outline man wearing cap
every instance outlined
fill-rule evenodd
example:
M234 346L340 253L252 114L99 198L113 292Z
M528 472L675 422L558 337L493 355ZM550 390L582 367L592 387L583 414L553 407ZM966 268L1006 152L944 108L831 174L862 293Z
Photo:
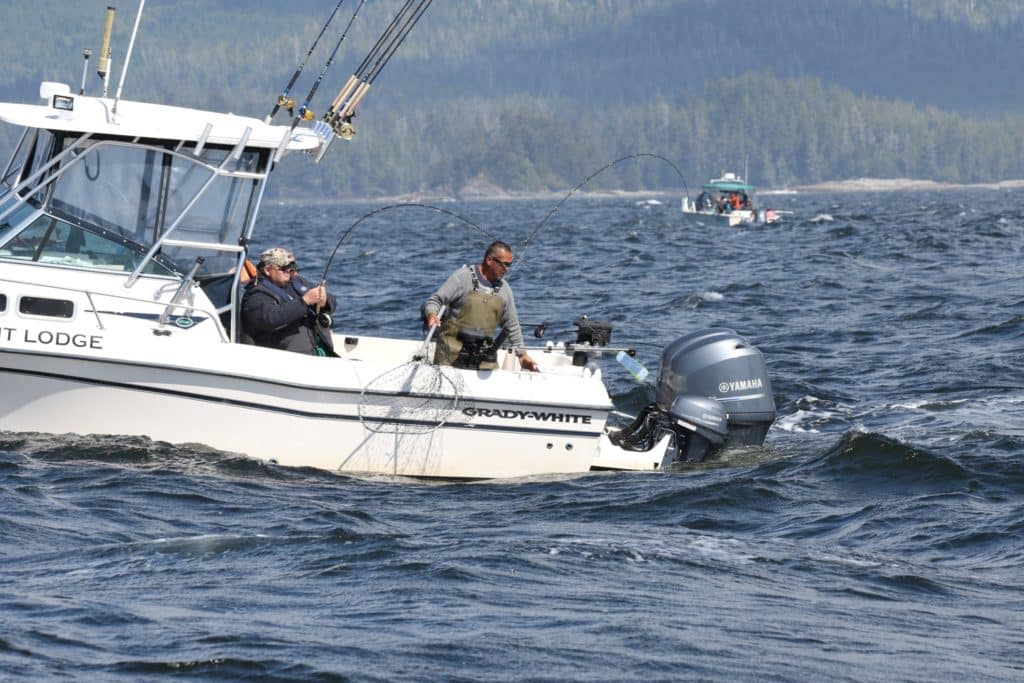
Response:
M538 372L538 365L525 351L523 337L511 288L503 277L511 267L513 257L511 248L506 242L496 241L489 245L480 264L466 265L455 272L424 304L421 315L427 328L441 325L437 342L434 362L441 365L451 365L456 362L463 345L457 334L463 329L478 328L490 337L499 323L508 333L508 338L523 369ZM439 317L441 306L447 307L443 322Z
M257 275L246 289L242 302L242 326L253 339L256 345L313 355L334 356L329 314L334 310L334 296L328 296L323 285L310 288L297 272L298 268L292 252L280 247L274 247L261 253L257 267Z

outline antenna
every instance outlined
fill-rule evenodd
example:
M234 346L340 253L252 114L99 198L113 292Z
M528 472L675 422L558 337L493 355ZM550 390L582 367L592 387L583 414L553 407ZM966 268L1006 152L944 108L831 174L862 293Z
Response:
M83 59L84 59L81 83L79 95L84 95L89 62L92 52L92 50L88 48L83 48Z
M131 57L137 33L143 10L145 4L145 0L140 0L139 6L132 31L126 56L112 110L112 113L116 115L118 103L120 99L127 71Z
M116 7L108 6L106 12L106 17L97 70L97 73L103 81L103 96L107 97L107 78L111 60L110 41L113 23L116 11Z

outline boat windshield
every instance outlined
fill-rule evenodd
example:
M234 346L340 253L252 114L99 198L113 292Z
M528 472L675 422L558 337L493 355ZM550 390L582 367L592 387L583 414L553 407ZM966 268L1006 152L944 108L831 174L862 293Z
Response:
M121 272L132 272L142 261L146 253L136 245L103 231L89 230L47 214L42 213L9 239L0 242L0 259L5 259L81 267ZM174 271L155 260L150 260L143 272L150 274L173 276Z
M188 147L176 152L160 146L106 140L81 142L54 186L47 203L47 210L69 223L98 228L100 234L109 233L147 249L159 238L173 228L169 236L175 240L215 245L238 245L253 207L257 182L253 177L217 176L217 169L230 157L231 149L208 147L198 157L189 154ZM224 251L210 251L199 247L167 244L161 250L162 256L173 262L178 270L187 272L198 254L205 258L203 272L209 274L226 273L237 261L237 253ZM226 164L226 171L252 173L258 169L260 153L248 149Z
M18 225L26 219L37 210L35 206L29 203L24 202L18 203L17 198L12 192L8 191L0 196L0 216L4 216L0 221L0 243L8 235L10 230Z

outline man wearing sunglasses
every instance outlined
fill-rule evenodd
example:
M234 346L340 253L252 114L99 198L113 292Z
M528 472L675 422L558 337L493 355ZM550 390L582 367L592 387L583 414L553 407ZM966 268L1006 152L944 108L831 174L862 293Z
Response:
M313 355L334 356L329 314L335 307L334 297L328 295L324 286L309 287L297 272L298 268L293 253L279 246L261 253L257 267L257 277L247 286L242 302L242 325L256 345Z
M503 278L512 265L513 257L511 247L503 241L496 241L489 245L480 264L466 265L454 272L423 306L422 317L428 329L440 325L434 361L443 365L452 365L462 349L462 342L458 338L460 330L476 328L491 337L498 326L507 331L507 337L523 368L532 371L538 371L537 365L524 350L524 341L511 288ZM442 306L446 307L443 320L438 316Z

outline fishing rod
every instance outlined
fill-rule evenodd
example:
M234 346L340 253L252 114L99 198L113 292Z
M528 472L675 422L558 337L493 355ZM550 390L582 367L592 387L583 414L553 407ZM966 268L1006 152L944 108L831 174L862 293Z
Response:
M352 234L356 227L368 219L383 212L401 208L413 207L426 209L448 215L468 225L494 240L497 238L470 220L450 210L422 203L408 202L401 202L375 209L363 215L348 227L338 240L327 261L321 280L321 285L326 283L327 274L338 251L347 238Z
M667 163L677 174L683 185L684 192L688 195L688 189L683 175L677 166L667 158L653 153L642 152L624 156L608 163L591 174L568 192L547 214L529 234L527 238L523 243L521 254L525 251L531 241L537 233L571 196L598 175L620 163L631 159L643 157L653 158Z
M343 101L356 89L367 69L396 29L416 0L406 0L406 2L374 43L353 74L347 81L334 100L325 114L324 119L332 128L338 129L340 125L340 119L337 114L338 109ZM347 129L337 134L349 140L354 134L354 129L349 125Z
M380 73L393 56L397 50L404 41L430 5L433 0L422 0L421 4L417 6L412 16L401 29L398 35L393 38L392 41L385 50L384 54L378 57L373 67L366 78L367 87L374 82Z
M328 19L323 25L304 58L279 96L275 105L265 120L268 125L273 118L282 106L292 115L295 104L294 99L288 97L291 89L293 87L320 40L343 4L344 0L339 0Z
M351 122L357 108L373 83L426 11L433 0L407 0L386 28L335 98L323 119L333 130L338 137L349 140L355 133L355 129Z
M302 104L298 112L293 119L291 126L293 130L300 120L307 121L314 119L314 114L309 108L309 103L317 91L328 69L333 62L338 51L365 2L365 0L360 0L341 35L335 45L328 59L325 63Z
M370 50L364 57L355 71L353 76L349 80L350 83L353 78L361 77L367 68L380 51L384 44L389 38L406 14L416 0L406 0L405 4L401 7L399 11L374 43ZM337 98L331 108L335 108L341 98Z

